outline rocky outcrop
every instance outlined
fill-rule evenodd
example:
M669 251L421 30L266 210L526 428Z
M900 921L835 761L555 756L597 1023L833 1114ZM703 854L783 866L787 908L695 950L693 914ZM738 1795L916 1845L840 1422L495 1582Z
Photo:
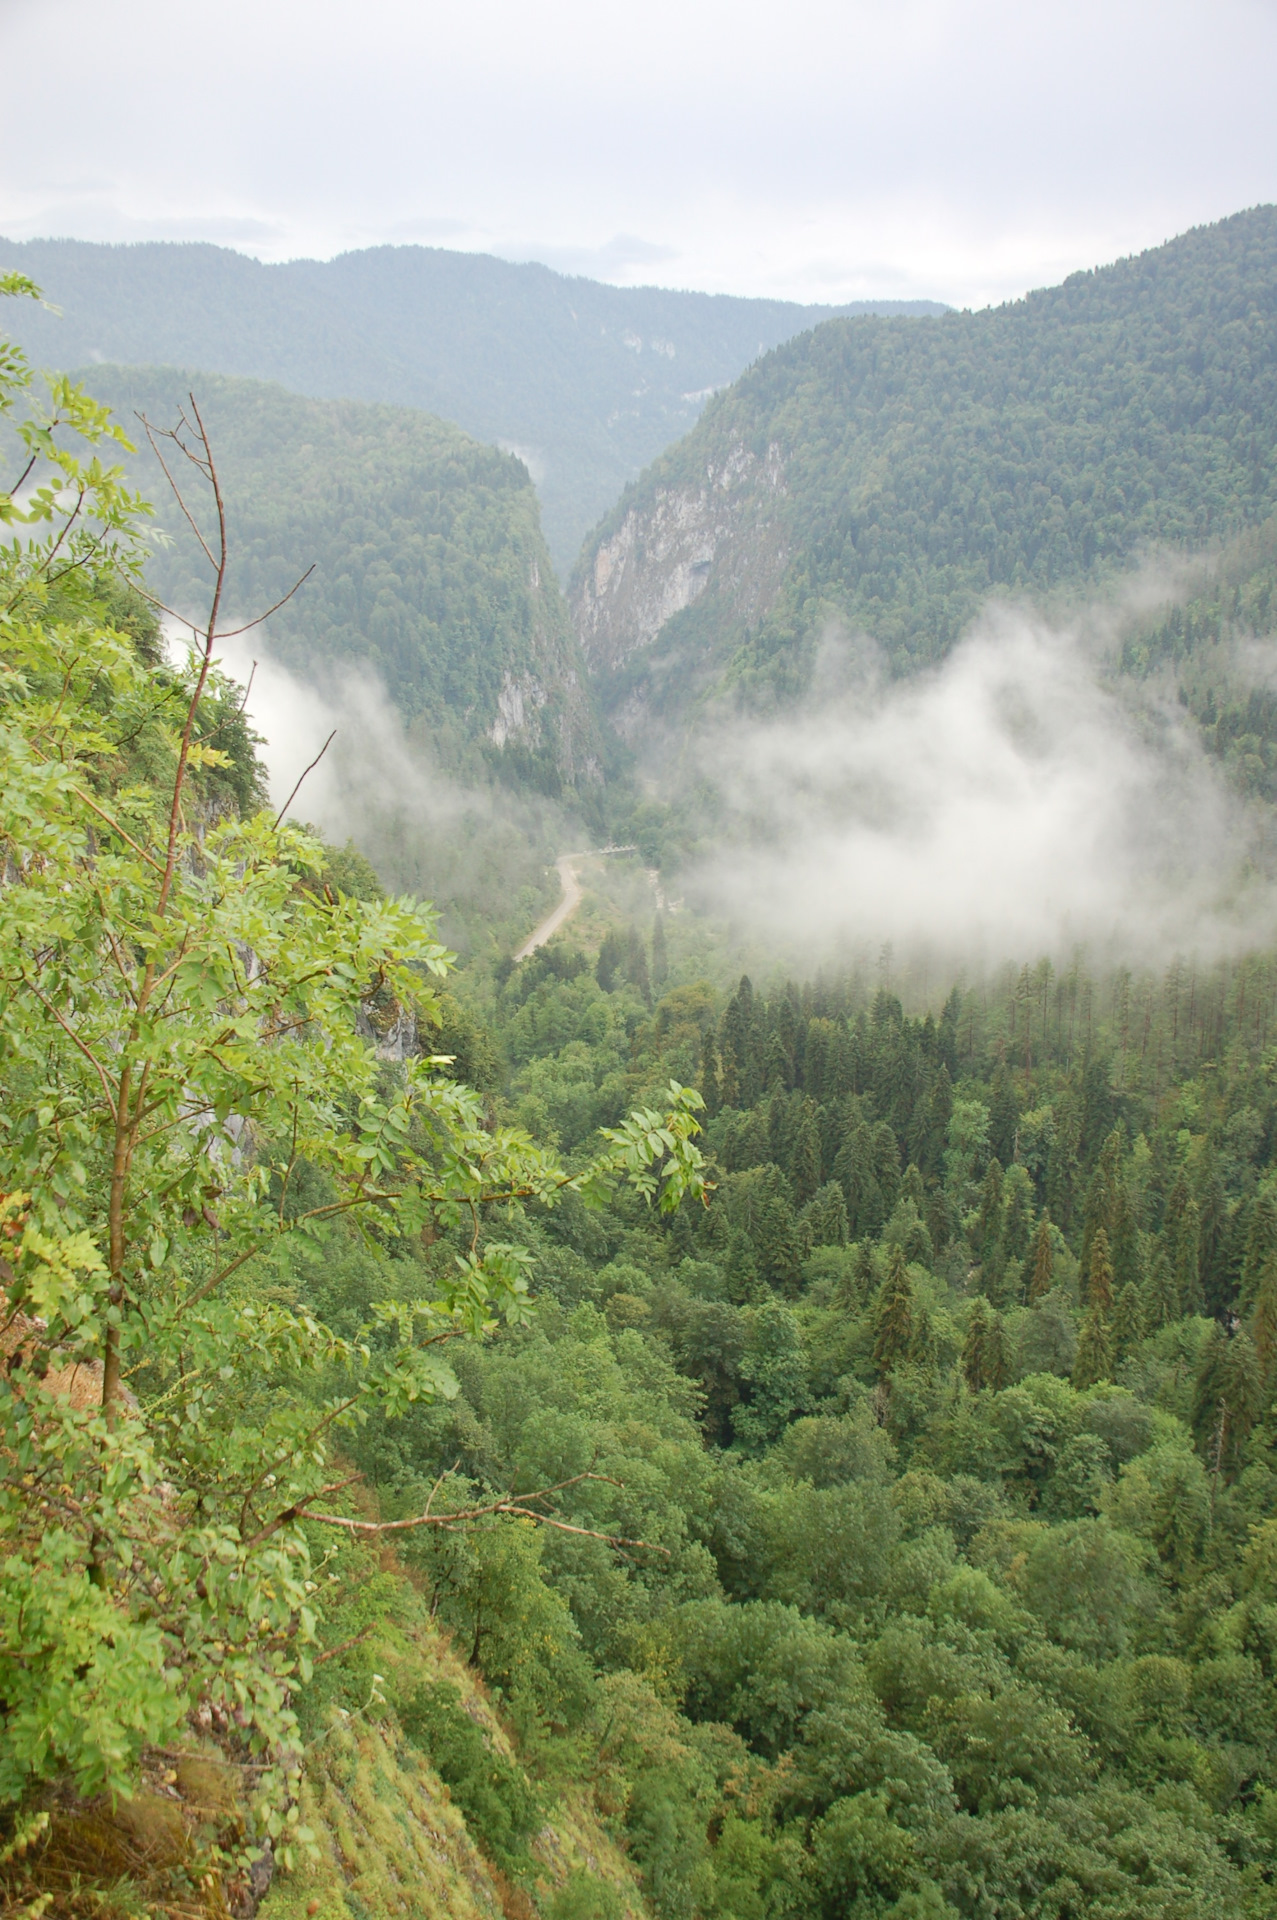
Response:
M602 536L581 569L572 592L572 618L587 662L594 674L616 674L656 641L667 622L710 590L726 602L734 619L755 620L770 604L789 557L781 510L786 495L785 464L779 444L772 442L761 454L737 438L693 480L657 486L626 511L617 526Z

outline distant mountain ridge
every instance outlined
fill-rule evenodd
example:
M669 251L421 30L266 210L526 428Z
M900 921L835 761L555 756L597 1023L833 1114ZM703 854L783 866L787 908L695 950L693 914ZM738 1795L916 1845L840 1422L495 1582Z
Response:
M561 577L566 578L585 535L642 468L693 425L710 392L734 380L757 355L834 314L869 312L920 315L944 312L939 303L886 301L822 307L652 288L624 289L559 274L545 267L417 246L372 248L322 262L305 259L271 266L212 244L154 242L114 246L66 240L0 241L0 266L29 274L61 314L26 306L7 325L37 363L61 367L92 361L188 367L279 382L300 394L414 406L523 456L539 487L547 540Z
M578 633L611 719L632 738L717 696L765 706L804 688L821 635L834 626L871 635L903 673L941 657L991 592L1047 594L1096 582L1153 546L1203 547L1258 524L1277 509L1277 208L1261 207L997 309L916 320L838 318L776 349L710 403L695 429L630 487L585 548L570 594Z

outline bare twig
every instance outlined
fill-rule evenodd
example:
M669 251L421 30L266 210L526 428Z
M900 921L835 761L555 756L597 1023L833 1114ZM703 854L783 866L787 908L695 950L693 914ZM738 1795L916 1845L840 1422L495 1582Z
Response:
M218 639L226 639L240 636L262 624L276 611L290 600L316 569L313 562L288 591L279 600L241 627L222 631L218 634Z
M360 1643L374 1630L375 1622L370 1622L352 1636L335 1646L326 1650L314 1657L311 1664L316 1667L336 1657Z
M277 830L305 780L323 758L335 735L337 729L333 729L313 761L305 768L276 817L274 826Z
M585 1481L598 1481L617 1486L622 1483L591 1471L576 1475L554 1486L521 1496L505 1496L497 1500L435 1515L429 1510L439 1483L433 1488L425 1512L412 1518L392 1521L369 1521L311 1512L305 1516L310 1521L331 1525L364 1536L429 1527L450 1531L489 1517L502 1515L524 1519L581 1537L596 1539L617 1549L632 1548L659 1553L669 1558L669 1550L656 1544L579 1526L542 1512L528 1502L544 1500L553 1494Z

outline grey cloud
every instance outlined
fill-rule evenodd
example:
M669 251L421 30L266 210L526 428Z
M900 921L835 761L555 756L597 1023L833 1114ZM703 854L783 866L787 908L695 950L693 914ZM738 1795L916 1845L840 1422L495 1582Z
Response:
M1177 703L1153 690L1137 701L1107 680L1086 624L1058 628L1018 610L993 609L942 667L911 682L886 682L870 656L831 641L824 698L810 709L781 720L729 726L700 743L700 756L726 802L727 848L687 876L688 897L812 956L885 941L977 961L1064 951L1080 941L1119 959L1153 960L1180 945L1215 954L1270 937L1277 923L1277 893L1257 868L1258 826L1200 747ZM842 670L841 691L829 691L834 668Z

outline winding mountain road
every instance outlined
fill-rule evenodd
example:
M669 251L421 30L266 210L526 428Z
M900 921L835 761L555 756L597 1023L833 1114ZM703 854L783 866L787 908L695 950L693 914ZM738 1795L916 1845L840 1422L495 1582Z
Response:
M636 852L636 847L609 846L584 852L559 855L555 863L563 890L561 900L538 924L528 939L514 954L515 962L522 961L547 942L571 916L579 905L583 896L576 865L607 854Z

